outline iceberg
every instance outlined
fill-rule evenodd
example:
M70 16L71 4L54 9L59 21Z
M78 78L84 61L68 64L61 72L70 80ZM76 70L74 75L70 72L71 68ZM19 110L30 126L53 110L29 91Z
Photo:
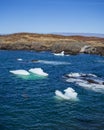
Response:
M24 70L13 70L11 71L10 72L17 75L30 75L30 73L28 71Z
M60 52L62 53L54 53L54 55L59 56L64 56L64 51Z
M64 95L61 91L57 90L55 92L56 96L58 96L58 97L66 100L70 100L77 99L77 95L78 95L75 91L75 90L69 87L63 91L65 92Z
M33 68L29 69L29 72L42 76L48 76L48 74L44 72L41 68Z

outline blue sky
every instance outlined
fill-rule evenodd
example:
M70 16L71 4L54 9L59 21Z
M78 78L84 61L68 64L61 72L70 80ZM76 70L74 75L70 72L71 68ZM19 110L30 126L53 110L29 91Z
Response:
M85 33L103 33L104 35L104 0L0 0L0 33L3 34L19 32L47 33L60 32Z

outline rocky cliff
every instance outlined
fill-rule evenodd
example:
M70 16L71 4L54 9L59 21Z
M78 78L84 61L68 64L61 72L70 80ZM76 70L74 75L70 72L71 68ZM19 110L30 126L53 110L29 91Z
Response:
M41 51L45 51L60 52L64 50L66 54L75 54L82 53L95 54L104 55L104 38L94 37L76 36L64 36L60 35L46 34L26 33L17 33L13 34L5 35L0 35L0 49L5 50L30 50Z

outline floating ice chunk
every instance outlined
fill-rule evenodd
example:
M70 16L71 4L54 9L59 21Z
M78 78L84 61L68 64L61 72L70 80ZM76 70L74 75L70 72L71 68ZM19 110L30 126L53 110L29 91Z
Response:
M24 59L19 58L16 60L21 61Z
M75 99L77 96L77 94L74 89L70 88L68 88L64 90L65 94L63 94L71 99Z
M61 91L57 90L55 91L56 96L61 97L59 98L67 99L68 101L69 97L65 96Z
M54 53L54 55L59 56L64 56L64 51L60 52L62 53Z
M75 90L69 87L70 88L65 89L64 92L65 92L64 95L61 91L57 90L55 92L56 96L60 97L60 98L68 100L77 99L77 95L78 95L75 91Z
M97 77L97 76L93 74L89 74L79 73L71 73L66 76L75 78L79 77Z
M48 74L44 72L41 68L31 68L29 71L29 72L34 73L41 76L48 76Z
M73 83L73 82L77 83L75 82L83 82L83 80L78 78L69 78L65 81Z
M92 74L88 74L88 76L94 77L98 77L96 75Z
M78 73L71 73L67 75L70 77L80 77L82 75Z
M18 75L30 75L30 73L28 71L24 70L12 70L14 71L9 71L12 73Z
M104 85L102 84L96 84L92 83L94 84L90 84L87 82L83 82L85 81L77 83L78 85L84 87L84 88L92 90L96 92L104 93Z
M100 78L93 74L89 74L77 73L71 73L67 75L66 74L67 80L65 81L70 82L72 82L77 84L78 85L87 89L88 89L98 92L104 93L104 83L103 79Z

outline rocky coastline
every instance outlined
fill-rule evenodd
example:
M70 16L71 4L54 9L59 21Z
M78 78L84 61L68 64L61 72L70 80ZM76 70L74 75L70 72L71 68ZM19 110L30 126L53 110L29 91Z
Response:
M16 33L14 34L4 35L0 35L0 50L26 50L43 51L51 51L57 53L64 51L66 55L67 54L71 54L73 55L81 53L92 54L96 54L104 56L104 38L97 37L93 37L77 36L67 36L51 34L45 34L27 33Z

